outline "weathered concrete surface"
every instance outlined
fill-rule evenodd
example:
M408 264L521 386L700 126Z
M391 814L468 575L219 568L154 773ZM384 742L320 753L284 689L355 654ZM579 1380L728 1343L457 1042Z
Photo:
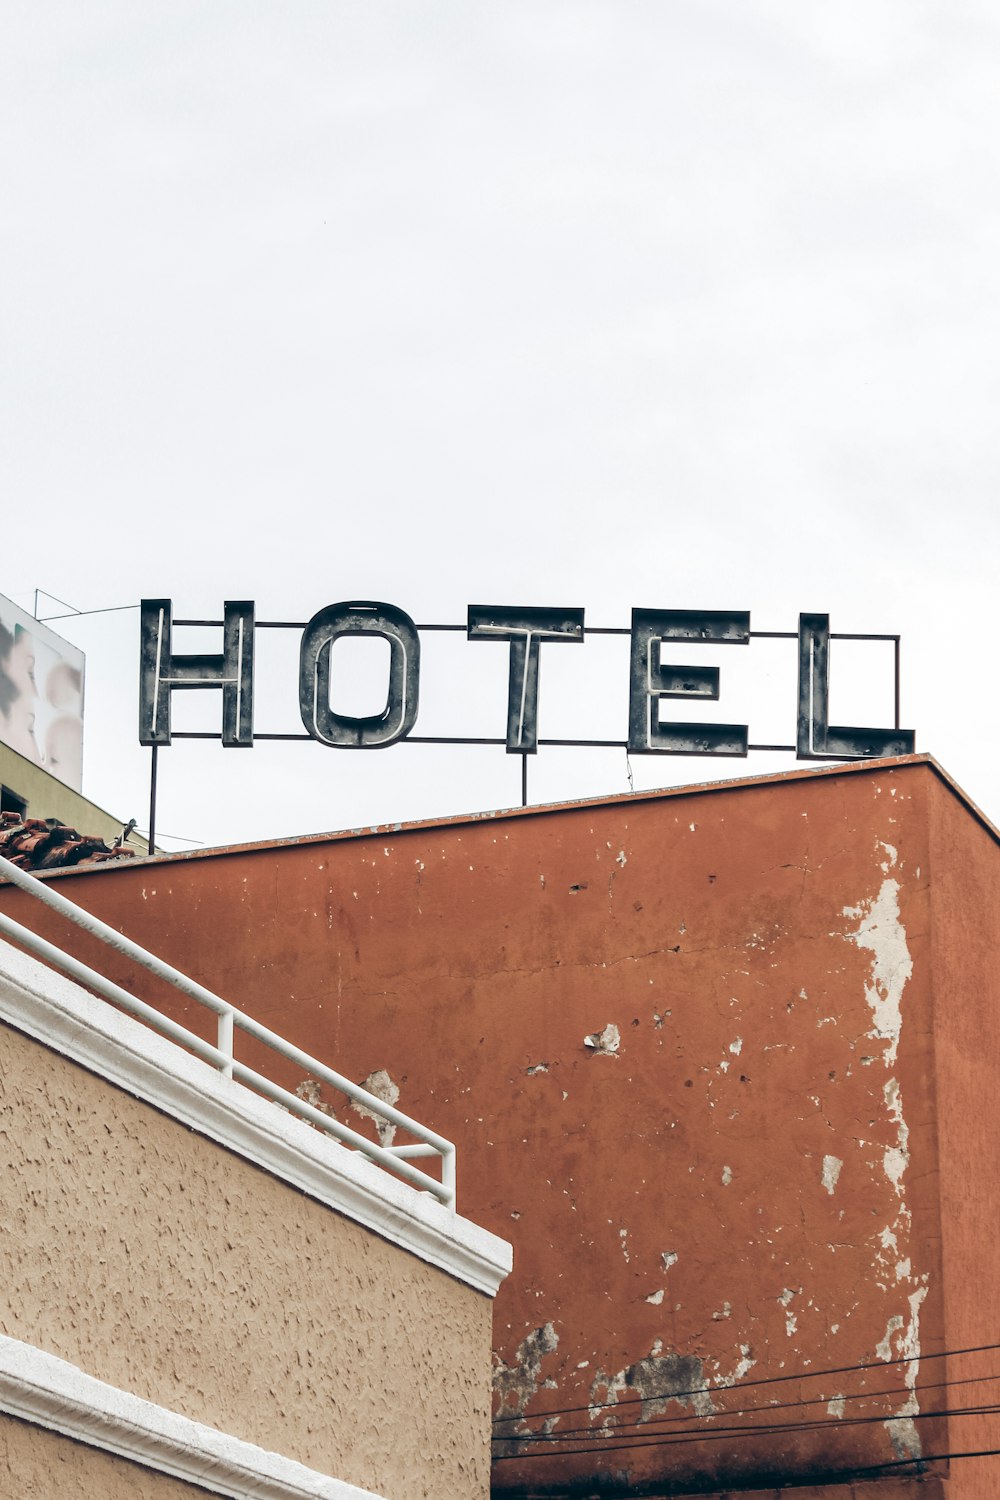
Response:
M500 1432L493 1486L514 1496L780 1484L967 1447L968 1419L943 1420L940 1381L980 1372L933 1358L947 1347L988 1342L997 1326L997 1253L990 1209L968 1209L1000 1167L1000 1133L983 1108L968 1135L969 1099L990 1099L991 1051L977 1061L976 1044L996 1008L997 846L921 756L898 762L357 836L311 840L60 878L60 888L356 1079L385 1074L404 1108L459 1141L461 1211L515 1242L515 1269L496 1299L494 1336ZM985 1497L970 1460L952 1466L948 1495ZM554 1440L523 1456L525 1434L547 1430ZM902 1477L877 1493L907 1492L915 1482ZM3 892L4 909L26 909L17 893Z

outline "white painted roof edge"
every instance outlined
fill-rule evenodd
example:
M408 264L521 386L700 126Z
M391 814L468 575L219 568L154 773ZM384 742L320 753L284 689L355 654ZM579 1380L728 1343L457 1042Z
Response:
M328 1476L295 1461L219 1431L89 1376L72 1364L31 1345L0 1335L0 1411L152 1470L236 1500L385 1500L382 1496Z
M511 1244L457 1214L244 1087L152 1030L0 939L0 1019L205 1136L486 1295L493 1296L513 1265Z

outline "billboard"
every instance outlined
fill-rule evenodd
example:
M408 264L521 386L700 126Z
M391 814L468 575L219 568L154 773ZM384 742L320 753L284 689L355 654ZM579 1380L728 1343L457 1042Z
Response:
M81 788L82 774L84 679L85 654L0 594L0 741L78 792Z

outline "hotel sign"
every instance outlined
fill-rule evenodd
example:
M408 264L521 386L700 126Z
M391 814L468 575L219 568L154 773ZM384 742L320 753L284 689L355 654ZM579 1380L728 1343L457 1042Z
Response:
M612 740L558 740L559 745L620 746L632 754L744 757L753 749L793 750L799 759L861 759L912 753L915 733L898 728L898 637L870 636L848 638L897 642L896 725L893 729L829 724L831 634L828 614L801 613L797 632L752 632L749 612L633 608L630 628L587 630L584 609L469 605L465 626L418 626L403 609L381 602L342 602L325 606L306 623L270 622L270 627L301 629L297 696L304 734L256 737L310 739L338 749L379 749L401 742L482 743L460 737L422 737L414 734L418 716L421 664L421 630L462 630L470 643L506 646L509 667L505 743L507 753L529 756L547 741L539 739L539 665L542 652L558 646L583 646L588 633L626 635L630 637L628 725L626 737ZM157 747L171 744L171 695L178 689L222 689L221 744L243 749L254 744L254 657L255 609L252 601L227 601L222 621L176 621L176 625L217 625L222 630L222 650L215 654L186 654L175 650L170 599L143 600L141 615L139 738L142 744ZM748 647L755 635L798 639L798 683L794 745L752 746L747 724L687 722L683 704L718 701L721 693L720 668L684 660L693 645ZM340 638L372 635L388 642L389 660L383 711L363 718L346 715L332 708L333 647Z

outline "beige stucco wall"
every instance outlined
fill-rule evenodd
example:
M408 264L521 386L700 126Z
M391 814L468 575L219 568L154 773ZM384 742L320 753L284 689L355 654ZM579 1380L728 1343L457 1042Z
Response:
M107 1383L393 1500L486 1497L489 1487L490 1356L491 1300L8 1027L0 1025L0 1175L4 1183L4 1212L0 1226L0 1331L57 1355Z
M128 1461L0 1414L0 1500L137 1500L204 1500L209 1491L138 1466Z

